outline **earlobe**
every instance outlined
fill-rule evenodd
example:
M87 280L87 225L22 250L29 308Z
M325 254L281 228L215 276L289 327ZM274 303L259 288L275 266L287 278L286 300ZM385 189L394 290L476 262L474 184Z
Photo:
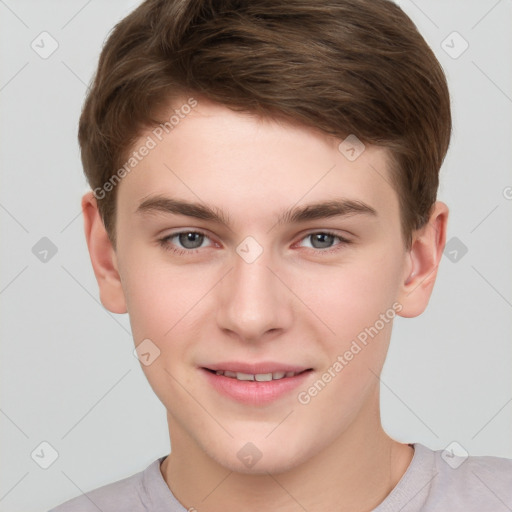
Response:
M403 317L415 317L421 314L427 307L437 275L437 271L441 260L446 241L446 233L449 210L443 202L437 201L434 205L429 221L425 226L414 233L412 245L408 255L408 261L398 299L404 308L397 314Z
M84 221L84 227L85 235L93 268L99 288L101 302L105 308L114 313L122 314L127 312L126 303L117 264L117 260L115 251L109 238L99 212L96 199L92 191L85 194L82 199L82 210Z

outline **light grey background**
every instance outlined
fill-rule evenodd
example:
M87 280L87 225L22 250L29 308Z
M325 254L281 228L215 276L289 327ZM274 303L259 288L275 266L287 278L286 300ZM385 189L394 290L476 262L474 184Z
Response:
M83 233L79 199L88 188L82 173L77 142L77 124L86 88L96 66L100 49L110 29L140 2L133 0L17 0L0 0L0 151L1 179L0 198L1 248L0 301L2 316L0 428L2 439L0 511L43 511L83 492L138 472L170 450L164 409L151 390L136 359L127 316L111 314L101 307ZM382 418L387 433L404 442L420 442L439 450L455 440L472 455L493 455L512 458L512 286L511 271L512 155L512 4L511 0L401 1L402 8L409 14L436 53L447 75L452 96L454 126L452 143L442 171L439 198L450 206L448 239L455 237L469 250L454 262L445 254L428 310L416 319L396 319L391 348L382 376ZM45 30L60 46L45 60L30 45ZM31 250L42 237L50 238L58 252L44 263ZM52 452L42 442L51 443L59 456L47 470L40 467ZM458 58L453 58L464 46L454 30L470 44Z

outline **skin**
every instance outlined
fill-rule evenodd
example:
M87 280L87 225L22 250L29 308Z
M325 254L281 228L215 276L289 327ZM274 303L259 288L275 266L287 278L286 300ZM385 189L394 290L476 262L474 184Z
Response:
M352 163L338 149L339 141L313 129L241 113L200 98L199 103L118 185L115 250L107 236L92 193L85 194L82 201L86 238L103 305L113 313L129 313L135 344L149 338L161 352L149 366L141 365L153 389L167 409L172 452L161 465L161 473L175 496L185 507L210 512L230 510L261 511L371 510L384 500L403 475L412 459L413 449L388 437L381 425L379 403L379 378L389 345L392 320L306 405L298 402L297 392L308 389L348 349L357 335L398 302L402 318L422 314L430 298L445 243L448 207L436 201L428 225L414 233L412 248L406 251L402 237L397 193L389 184L386 149L367 145L365 151ZM208 383L197 366L228 360L255 361L271 360L313 368L304 386L266 405L245 405L219 394ZM360 214L276 225L277 215L287 208L340 197L361 201L375 208L377 215ZM142 201L155 194L205 203L223 209L232 221L228 228L210 221L162 212L141 214L136 211ZM193 253L177 254L159 244L158 240L180 231L199 230L207 235ZM253 263L247 263L235 250L247 236L253 237L264 251ZM263 454L260 460L249 469L236 454L249 440ZM320 245L312 235L327 230L352 241L346 245L333 236ZM190 250L177 236L167 239L167 247ZM147 130L133 147L138 148L152 131Z

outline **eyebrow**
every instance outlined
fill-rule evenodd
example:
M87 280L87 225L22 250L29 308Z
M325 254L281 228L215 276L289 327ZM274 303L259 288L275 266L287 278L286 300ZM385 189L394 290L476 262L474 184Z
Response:
M291 208L281 213L277 218L276 225L299 223L311 220L316 220L337 217L346 217L361 214L377 217L378 213L373 207L361 201L339 198ZM155 213L174 214L210 221L230 227L230 217L221 209L198 203L157 195L144 199L136 210L136 214L151 214Z

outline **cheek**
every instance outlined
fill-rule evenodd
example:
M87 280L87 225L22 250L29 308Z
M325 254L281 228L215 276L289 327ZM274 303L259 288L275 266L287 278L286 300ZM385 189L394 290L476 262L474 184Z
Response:
M311 307L334 332L326 336L317 336L319 349L321 345L324 354L323 367L319 369L317 379L309 388L299 390L298 402L313 423L318 422L319 428L325 429L323 422L330 424L332 435L352 422L361 407L375 391L389 345L393 320L401 306L394 301L398 268L390 259L386 262L381 258L381 265L370 266L368 261L347 265L346 270L339 268L337 272L330 271L325 286L310 295Z
M124 263L123 272L125 278L123 284L134 341L137 346L142 340L149 339L159 348L162 357L159 361L166 361L167 367L190 361L187 354L192 353L193 348L200 338L198 331L205 308L208 304L207 296L212 284L212 276L208 277L208 273L195 272L193 277L180 266L172 266L161 257L155 258L154 254L134 251Z
M396 258L366 251L366 253L338 266L318 268L313 273L295 278L297 293L317 316L319 325L324 324L324 330L328 328L338 348L358 335L362 330L375 324L383 314L390 309L395 301L400 267L396 262ZM311 320L316 318L310 315Z
M310 393L306 390L305 400L311 399L312 409L316 409L318 413L330 403L335 403L340 406L330 413L337 417L337 421L348 421L348 415L352 414L378 382L376 375L380 374L388 350L393 320L401 307L395 300L400 273L400 259L391 252L382 251L366 251L344 265L329 269L319 280L311 278L309 286L303 288L304 297L309 293L310 307L333 332L329 332L319 323L319 329L328 334L318 338L325 356L323 360L324 365L318 374L328 382L320 381ZM318 283L316 287L310 286L314 283ZM324 286L317 286L323 281Z
M139 357L142 369L152 389L162 402L167 405L173 403L185 407L187 403L187 397L183 395L181 386L192 387L188 381L189 375L185 370L192 362L192 356L195 344L200 338L195 332L201 310L200 296L206 293L197 287L197 283L190 284L177 269L171 273L168 266L155 264L137 265L134 258L127 272L127 278L123 284L127 300L129 317L135 345L140 346ZM143 361L143 353L150 353L149 360ZM138 261L150 261L142 259Z
M146 338L151 339L160 346L172 332L172 328L186 312L187 300L187 288L184 288L178 272L170 273L168 267L150 258L146 252L133 247L124 247L125 258L120 264L120 272L135 344Z

